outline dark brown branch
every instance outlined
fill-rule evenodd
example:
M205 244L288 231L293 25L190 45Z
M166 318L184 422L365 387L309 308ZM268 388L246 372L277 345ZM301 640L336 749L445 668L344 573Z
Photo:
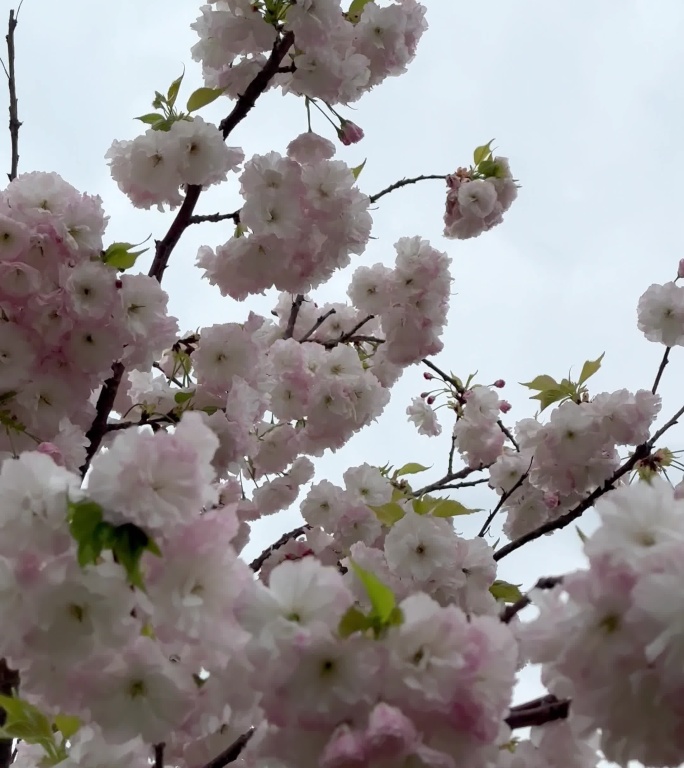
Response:
M330 316L336 314L336 310L332 308L323 314L324 315L319 316L315 323L312 327L300 340L302 342L307 341L320 327Z
M563 528L576 520L602 496L609 491L613 490L618 480L633 470L637 463L650 455L653 447L659 438L669 429L676 424L684 413L683 406L671 419L646 442L636 447L633 453L613 474L603 485L598 487L576 506L560 517L544 524L504 546L494 554L494 560L499 560L528 543L546 534Z
M374 203L382 197L402 187L425 180L441 180L446 181L447 177L446 175L423 175L413 178L406 178L396 182L374 195L370 196L370 202Z
M6 37L8 60L6 71L8 81L9 99L9 128L11 143L11 167L8 178L11 183L16 177L18 172L19 154L19 130L22 124L18 118L18 101L16 91L15 52L15 32L18 21L18 15L21 4L16 12L11 9L9 13L8 30Z
M541 725L569 717L570 700L560 700L551 694L533 701L513 707L505 721L511 729L516 729Z
M255 559L251 562L250 567L254 572L258 572L271 554L292 539L296 539L311 529L310 525L306 524L284 534L273 544L267 548Z
M14 670L9 669L4 659L0 659L0 694L7 696L12 696L13 692L19 687L19 674ZM12 761L12 739L0 739L0 768L9 768ZM0 707L0 727L5 724L6 715L4 710Z
M375 315L369 315L364 318L355 324L355 326L347 332L342 334L339 338L337 343L345 343L354 338L360 329L367 323L374 319Z
M124 365L118 361L112 365L112 376L104 382L102 389L99 395L96 407L96 415L86 436L89 442L86 454L86 461L80 469L81 476L85 477L93 457L97 451L106 432L108 419L113 407L124 370Z
M475 480L462 482L453 484L441 485L439 488L440 491L445 490L456 489L460 489L468 487L471 487L489 482L491 478L485 477Z
M162 743L154 745L154 768L164 768L164 754L165 744Z
M219 213L208 215L191 215L188 221L189 225L207 222L216 223L226 220L232 220L237 226L240 222L240 209L232 213L224 214Z
M651 392L655 395L666 366L669 361L669 354L671 349L670 347L666 347L664 354L657 372L655 380Z
M250 729L249 731L239 737L225 750L206 764L203 768L223 768L237 759L253 735L254 730Z
M285 340L293 337L294 329L301 305L304 301L304 295L298 294L293 301L289 318L283 337Z
M144 414L139 421L125 421L113 423L108 423L106 427L106 432L118 431L134 427L138 427L149 426L153 428L163 425L176 425L180 419L172 413L149 418Z
M484 469L487 467L481 466L476 468L465 467L456 472L447 473L443 478L414 492L413 496L417 498L432 491L441 490L446 483L450 483L454 480L464 479L473 473Z
M202 186L190 185L186 187L186 196L168 231L162 240L156 242L155 255L151 266L148 275L161 283L171 255L185 230L189 226L191 217L202 190Z
M503 506L508 499L520 488L528 476L532 464L531 460L530 465L524 474L523 474L509 491L503 493L496 506L488 516L482 528L478 534L478 537L484 537L495 516Z
M530 605L532 601L528 593L520 599L503 609L499 617L503 623L509 623L521 610ZM562 582L563 577L544 577L538 580L532 589L541 589L543 590L552 589Z

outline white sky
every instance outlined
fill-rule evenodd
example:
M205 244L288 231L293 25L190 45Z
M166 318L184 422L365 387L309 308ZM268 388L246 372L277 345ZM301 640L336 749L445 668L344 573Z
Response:
M515 405L506 423L535 414L525 389L515 384L545 372L559 378L606 351L603 368L591 381L591 392L651 387L663 349L646 341L636 328L636 301L651 283L672 280L683 251L681 242L682 174L684 151L681 144L684 4L679 0L576 0L570 4L535 0L427 1L429 28L407 75L387 81L343 113L363 127L367 137L353 148L340 147L338 156L354 166L369 158L358 184L369 195L405 176L450 172L471 161L473 148L493 138L523 186L502 227L464 244L441 238L445 186L437 180L406 188L383 199L374 213L374 241L355 265L394 261L393 243L401 236L420 234L453 258L454 290L444 350L436 362L463 377L478 369L480 384L503 378L509 383L502 395ZM187 67L180 103L202 82L199 67L188 54L196 39L189 25L198 15L199 3L176 0L120 0L111 4L86 0L25 0L16 37L20 120L20 171L54 170L82 191L100 194L111 219L105 242L162 237L174 214L135 211L111 180L103 156L113 139L131 139L143 130L133 118L148 111L155 90L163 90ZM419 436L404 415L411 398L426 388L421 366L407 370L381 420L353 439L344 450L319 462L319 476L336 481L349 465L418 462L436 466L425 482L439 478L445 469L451 424L437 440ZM244 319L249 306L267 315L274 297L239 306L203 281L194 263L198 245L218 245L230 237L230 223L201 225L188 230L173 255L163 283L182 329ZM278 150L307 128L303 101L270 92L229 139L247 154ZM501 562L500 576L529 587L539 575L562 573L582 563L579 540L572 528L529 545ZM660 389L664 397L663 417L669 418L684 400L684 356L675 352ZM299 523L294 509L258 524L248 557ZM229 212L241 206L235 180L202 196L197 213ZM315 294L319 300L343 300L349 271ZM482 489L457 497L471 506L491 507L495 495ZM216 123L231 110L227 99L221 99L200 113ZM0 133L0 171L9 170L9 139ZM314 129L335 140L328 124L314 114ZM684 432L673 430L668 447L677 448ZM590 512L580 524L586 532L593 528ZM1 11L17 4L2 0Z

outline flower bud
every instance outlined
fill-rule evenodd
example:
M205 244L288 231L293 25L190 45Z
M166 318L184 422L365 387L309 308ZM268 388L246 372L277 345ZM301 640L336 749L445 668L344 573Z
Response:
M364 133L362 129L351 121L342 120L342 124L340 129L338 129L338 136L341 142L346 146L357 143L364 137Z
M684 259L680 259L678 266L677 277L680 278L684 278Z
M497 379L493 384L494 387L499 388L503 388L505 385L505 381L502 379Z
M424 372L423 375L424 379L429 380L431 380L435 377L429 372Z
M426 401L428 405L432 405L435 401L435 397L433 396L429 396Z
M503 413L508 413L511 409L511 405L508 401L502 400L499 405L500 411Z

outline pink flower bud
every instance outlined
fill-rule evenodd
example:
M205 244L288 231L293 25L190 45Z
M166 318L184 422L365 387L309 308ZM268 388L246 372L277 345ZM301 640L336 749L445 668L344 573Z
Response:
M338 137L344 145L349 145L357 143L364 137L364 133L362 129L351 121L343 120L342 122L341 129L338 129Z
M558 494L554 492L548 492L544 494L543 500L546 507L550 510L556 509L560 503L560 498Z
M52 443L48 442L44 442L39 444L36 450L39 452L49 456L53 459L54 463L61 467L65 466L64 458L59 448Z
M429 396L426 401L428 405L432 405L435 401L435 397L433 396Z
M424 379L429 380L431 380L435 377L429 372L424 372L423 375Z
M684 278L684 259L680 259L678 266L677 277L680 278Z
M505 387L505 382L503 379L499 379L494 382L493 386L497 388L501 388Z
M502 400L499 405L500 411L503 413L508 413L511 409L511 405L508 401Z

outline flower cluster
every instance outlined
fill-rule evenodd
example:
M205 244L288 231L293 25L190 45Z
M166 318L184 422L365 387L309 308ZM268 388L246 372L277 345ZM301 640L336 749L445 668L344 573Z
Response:
M66 464L74 470L84 460L84 435L94 415L89 398L111 371L112 362L120 360L133 367L146 368L175 338L176 322L166 314L167 297L156 280L142 275L120 275L102 260L102 238L107 221L99 198L82 194L56 174L34 172L22 175L8 185L0 197L0 392L3 431L0 437L0 452L30 450L42 442L51 442Z
M540 610L539 618L520 628L524 651L531 661L543 664L543 679L552 692L572 698L572 710L577 716L586 718L601 731L601 747L606 759L626 765L631 759L653 767L679 765L684 759L684 723L680 702L684 679L682 675L684 656L684 607L680 585L683 577L684 502L675 498L670 484L656 477L650 483L644 482L615 490L595 504L602 524L584 546L590 568L565 577L562 584L552 591L535 594L534 599Z
M655 284L651 285L641 297L638 304L638 327L649 341L659 342L669 347L676 346L684 346L684 286L677 286L673 281L663 285Z
M176 120L167 131L150 128L142 135L131 141L115 141L107 153L112 177L123 193L127 195L135 207L146 209L156 206L161 211L165 204L172 210L183 202L181 188L187 185L210 186L226 180L228 172L237 171L245 156L240 149L226 146L221 132L214 126L205 122L200 116Z
M444 220L445 225L444 234L446 238L465 239L474 238L503 222L503 215L510 207L517 196L517 187L512 177L507 158L493 157L489 162L492 167L492 176L472 178L468 171L461 169L456 173L447 177L448 190Z
M292 71L277 75L271 82L270 88L280 84L284 91L322 100L330 104L346 104L357 100L367 91L379 84L387 77L402 74L414 56L420 38L427 27L424 17L426 8L414 0L407 0L384 7L372 2L365 3L359 18L343 13L340 0L308 0L297 2L282 0L265 12L248 0L219 0L201 8L202 15L192 26L200 38L192 50L193 58L202 63L205 81L208 86L223 89L232 98L237 98L266 62L265 52L270 52L278 38L274 25L280 13L284 21L284 30L294 35L295 46L284 61L285 67L292 64Z
M333 272L348 265L352 254L362 253L368 241L372 220L368 212L369 198L358 190L352 170L343 162L329 159L323 137L312 138L306 146L301 138L292 143L288 158L274 152L256 156L246 163L240 182L245 203L240 212L240 227L235 236L214 251L208 247L200 248L197 264L205 270L205 277L225 295L240 300L274 286L279 290L294 293L306 293L329 279Z

